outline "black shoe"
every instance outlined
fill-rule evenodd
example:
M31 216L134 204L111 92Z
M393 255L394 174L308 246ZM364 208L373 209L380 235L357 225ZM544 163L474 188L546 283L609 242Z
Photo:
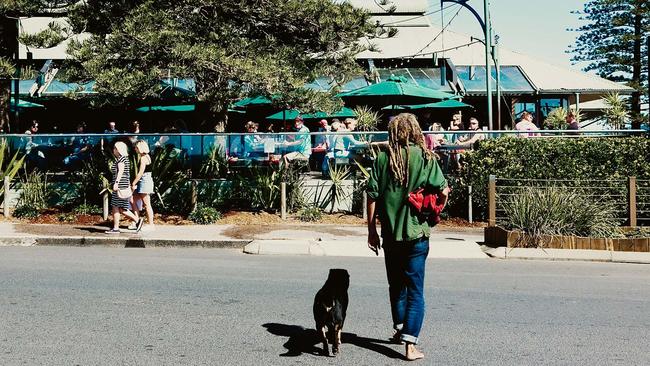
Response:
M140 232L143 226L144 220L144 218L139 218L139 219L136 224L136 232Z

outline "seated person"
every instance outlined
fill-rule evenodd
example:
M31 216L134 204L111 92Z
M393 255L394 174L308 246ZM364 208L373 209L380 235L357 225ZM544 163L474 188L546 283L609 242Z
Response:
M91 150L91 145L88 136L73 136L70 141L70 145L72 148L72 153L64 158L63 162L65 166L73 166L89 157ZM85 132L85 124L83 122L77 125L76 134L83 135Z
M281 143L282 147L287 149L288 152L282 157L284 163L287 164L294 160L308 160L311 154L311 138L309 129L305 126L302 117L298 116L294 121L293 131L299 133L295 135L287 136L285 142Z
M472 134L465 135L460 137L457 142L461 145L466 148L472 148L475 143L485 139L485 135L481 133L476 133ZM479 122L476 118L472 117L470 120L470 125L468 131L480 131L480 126Z
M464 130L464 128L462 120L462 115L459 113L455 113L452 117L448 131L460 131ZM456 143L456 142L461 135L461 134L456 133L454 134L447 134L446 138L445 139L450 143Z
M256 134L259 125L256 122L248 121L245 126L247 133L244 137L243 156L244 158L248 158L265 157L264 150L264 141L261 135Z
M351 154L354 154L355 149L366 147L369 145L368 142L360 141L354 138L354 136L350 134L338 134L333 136L332 137L332 145L322 164L321 170L325 175L329 174L329 169L330 159L343 158L349 158ZM333 122L331 127L333 132L344 132L348 130L340 123Z
M427 147L431 150L435 149L446 142L444 134L438 133L429 133L425 135L425 142ZM429 131L444 131L444 129L440 123L434 123L430 126Z
M314 148L316 150L322 150L326 151L329 150L330 141L330 135L327 134L315 135ZM327 120L323 119L319 121L319 125L318 132L326 133L331 131L331 127L328 124Z
M521 121L516 124L515 129L519 131L538 131L539 129L533 122L533 117L531 113L524 111L521 116ZM525 137L540 136L540 133L521 133L517 135L520 137Z

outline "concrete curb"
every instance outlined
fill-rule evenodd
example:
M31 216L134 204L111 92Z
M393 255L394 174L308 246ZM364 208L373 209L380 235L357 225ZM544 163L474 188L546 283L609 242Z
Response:
M166 247L184 247L217 248L243 249L251 240L188 240L153 238L131 237L108 237L110 238L89 236L33 236L31 237L0 237L0 246L75 246L79 247L98 246L137 248Z
M570 261L585 261L642 264L650 264L650 253L629 252L625 252L602 250L559 249L520 248L512 248L500 247L494 248L482 246L482 250L491 257L502 259L539 260Z

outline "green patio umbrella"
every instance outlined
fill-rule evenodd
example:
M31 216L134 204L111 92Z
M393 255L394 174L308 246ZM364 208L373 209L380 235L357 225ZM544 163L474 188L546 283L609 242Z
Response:
M329 118L351 118L356 117L356 113L349 108L345 107L340 110L334 113L330 114L324 112L320 112L305 114L301 114L299 111L294 109L281 111L267 117L265 118L268 120L292 120L301 115L304 120L311 120Z
M387 80L382 82L339 94L337 96L343 99L347 105L393 105L416 104L460 98L458 96L448 93L410 83L403 77L399 77L392 75Z
M27 101L20 99L19 98L17 103L16 104L16 100L13 96L10 101L10 109L11 111L15 111L16 109L35 108L45 108L43 105Z
M463 108L474 108L470 105L453 99L450 99L439 102L423 104L409 105L390 105L382 108L382 110L411 110L428 109Z
M161 111L168 112L191 112L195 111L195 105L171 105L163 106L160 105L156 106L144 106L136 109L136 111L141 112Z
M275 97L273 97L270 99L264 96L257 96L253 97L248 97L238 101L233 104L234 109L245 109L253 107L271 106Z

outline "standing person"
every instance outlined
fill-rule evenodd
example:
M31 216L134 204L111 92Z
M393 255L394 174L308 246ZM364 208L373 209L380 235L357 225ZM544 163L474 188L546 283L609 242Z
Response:
M140 207L144 206L146 212L148 223L148 229L154 229L154 215L151 203L150 195L154 193L154 184L152 176L152 159L151 159L149 146L145 140L137 140L135 144L135 151L139 158L137 172L132 182L132 189L134 193L134 208L139 211ZM143 219L138 219L139 224ZM137 230L137 225L135 229Z
M395 332L392 340L405 343L405 359L410 360L422 359L425 355L416 348L424 316L424 281L426 257L429 251L429 242L430 228L425 218L418 216L408 203L408 194L420 188L428 187L442 191L443 204L446 203L449 192L446 181L438 164L431 151L426 148L423 135L414 115L403 112L390 122L388 127L389 141L388 151L380 152L373 166L368 184L368 247L377 254L380 247L384 248L392 316ZM382 246L377 232L376 221L378 215L381 223Z
M131 185L130 178L130 165L128 155L128 148L124 142L119 141L115 143L112 151L115 158L115 161L111 169L112 173L112 190L111 201L113 221L113 228L105 232L108 234L120 234L119 226L120 218L120 214L123 214L135 223L137 232L141 229L144 220L137 217L134 213L130 211L132 198L131 196L127 197L120 197L118 190L123 190L130 189Z

